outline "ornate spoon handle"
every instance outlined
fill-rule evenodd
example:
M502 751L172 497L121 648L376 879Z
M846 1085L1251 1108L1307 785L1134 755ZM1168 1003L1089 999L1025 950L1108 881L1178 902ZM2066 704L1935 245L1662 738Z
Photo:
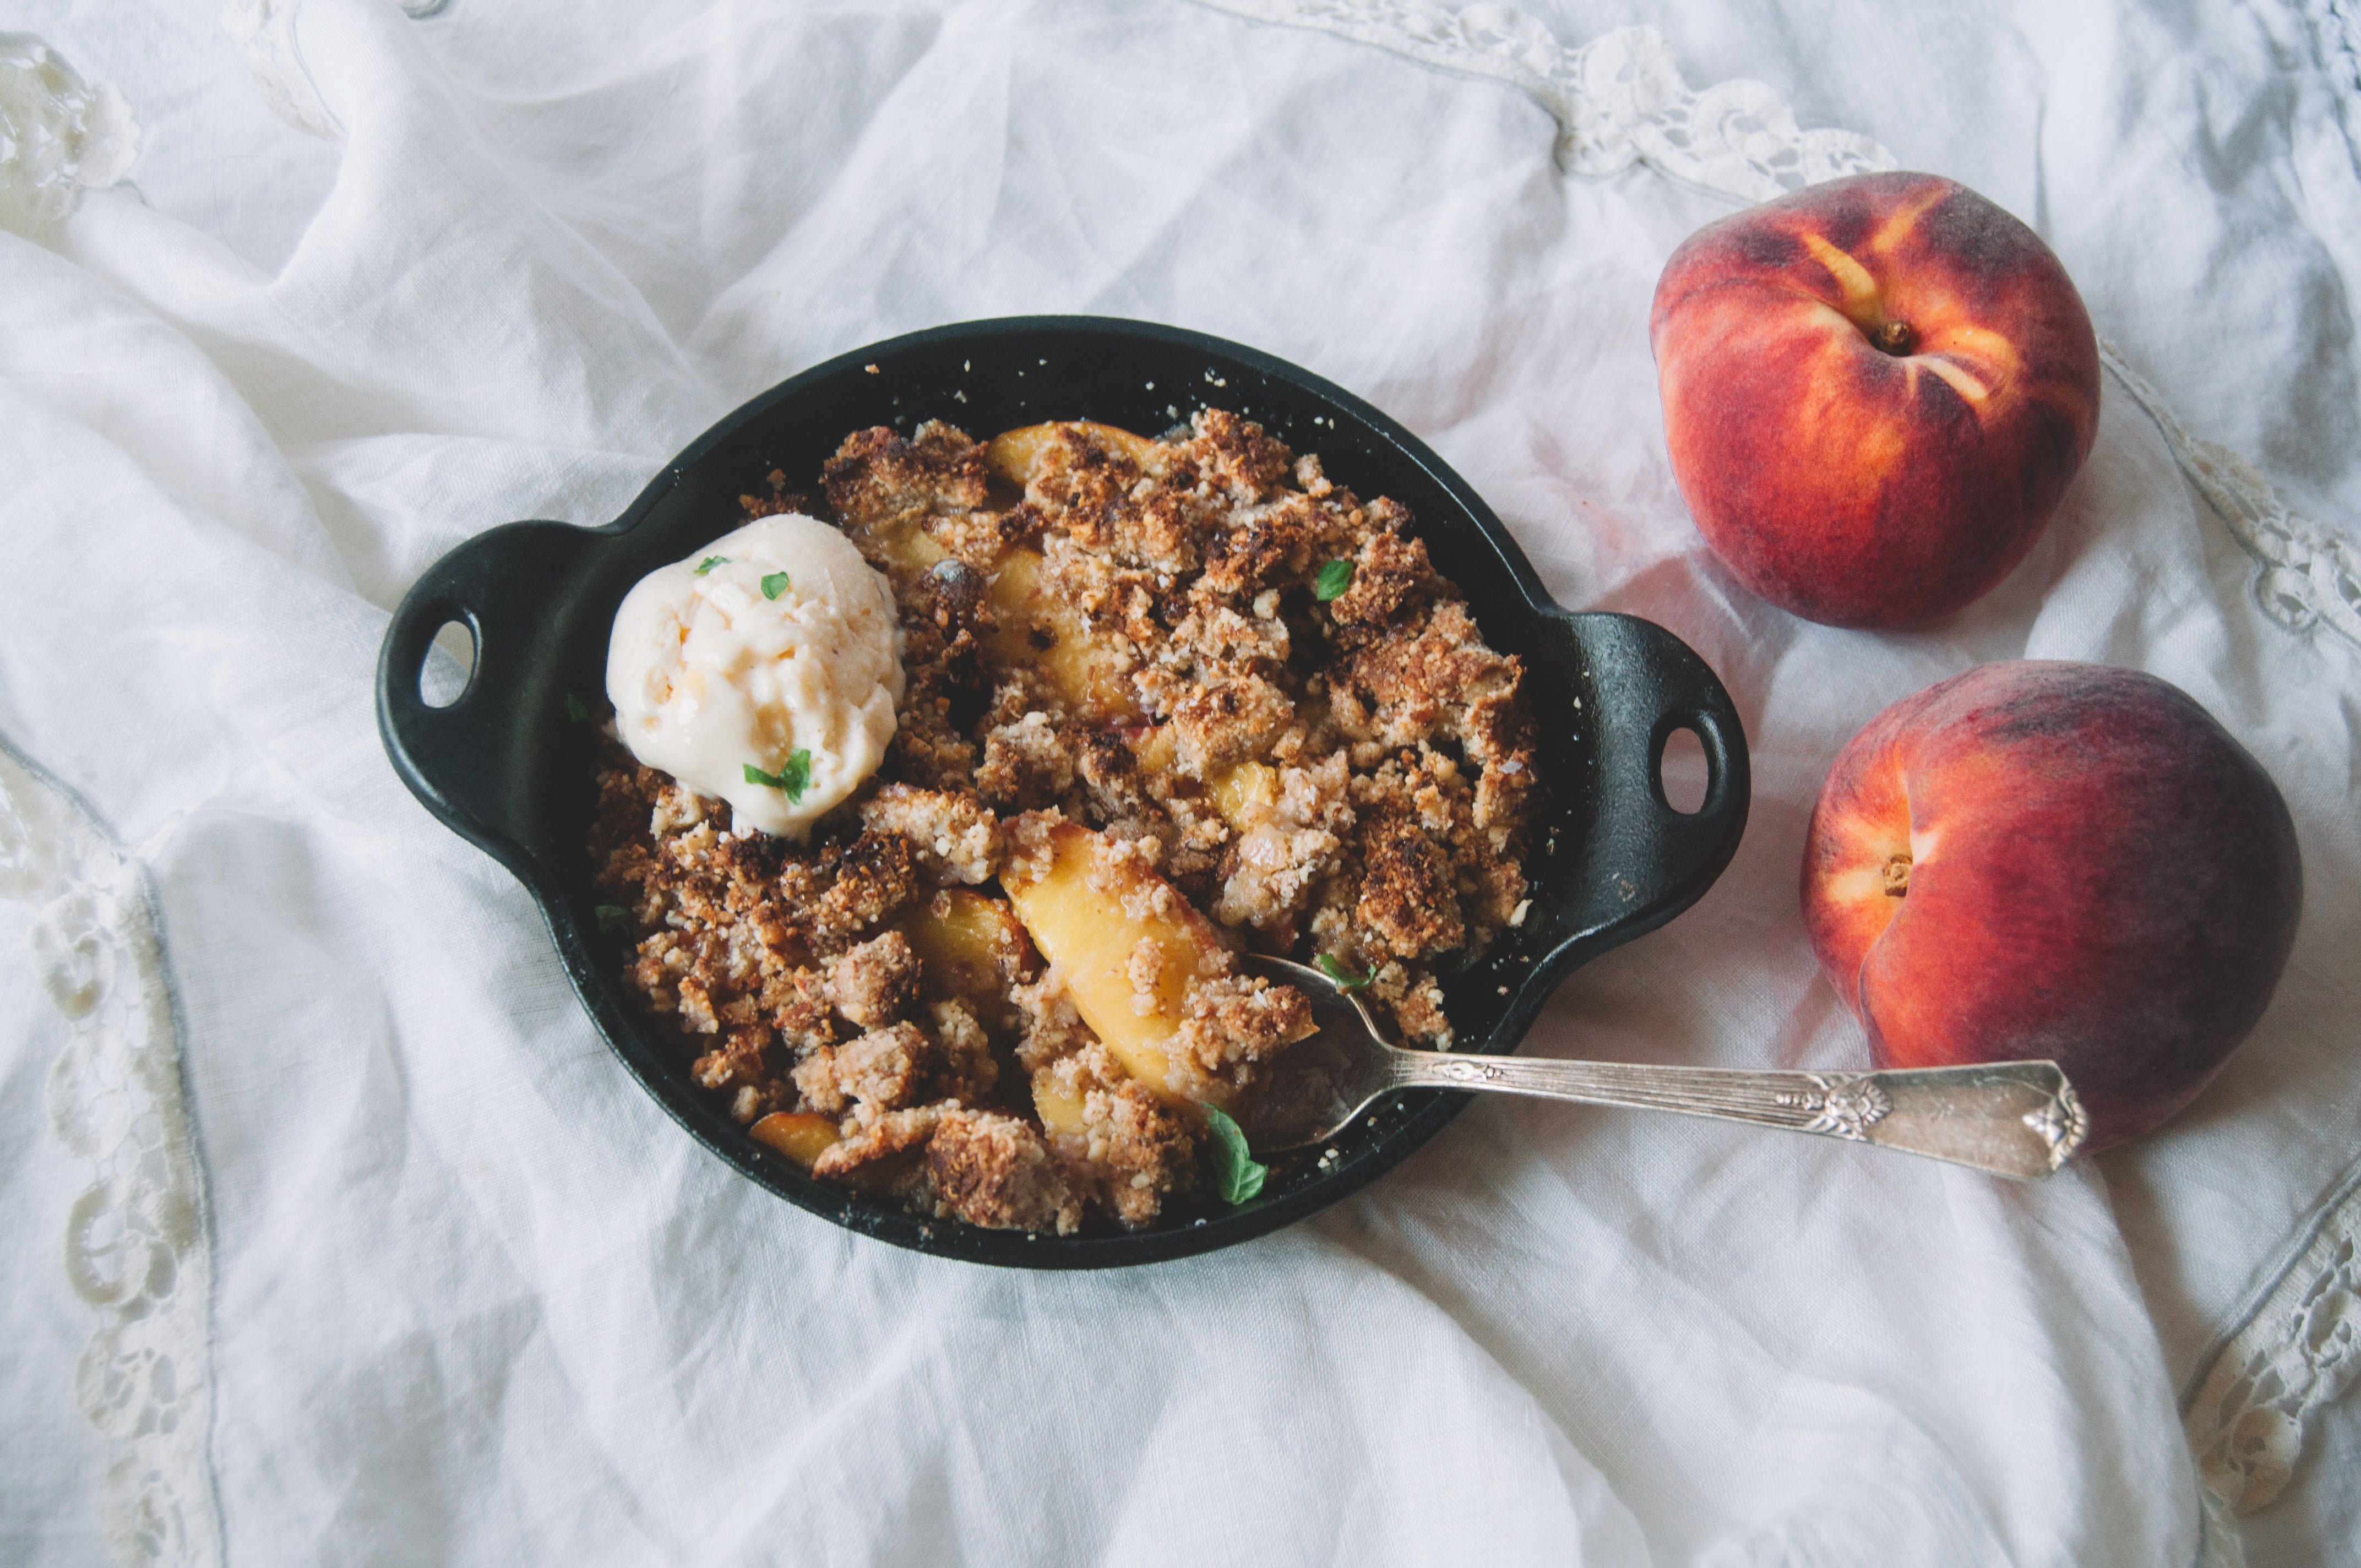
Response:
M1974 1066L1863 1072L1729 1069L1435 1053L1397 1049L1392 1053L1398 1087L1446 1087L1692 1114L1874 1144L2023 1179L2045 1179L2070 1158L2087 1133L2086 1116L2066 1077L2052 1061L2019 1061Z

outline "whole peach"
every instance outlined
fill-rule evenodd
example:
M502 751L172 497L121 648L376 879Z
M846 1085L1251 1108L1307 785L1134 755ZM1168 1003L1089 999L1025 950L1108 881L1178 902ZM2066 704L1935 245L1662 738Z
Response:
M1804 916L1821 966L1866 1030L1879 1066L1912 1067L2048 1058L2065 1070L2092 1118L2091 1149L2140 1135L2194 1098L2257 1020L2283 970L2297 927L2302 881L2292 822L2280 793L2256 760L2196 702L2169 683L2136 671L2066 661L1985 664L1929 687L1880 712L1836 757L1812 814L1801 877Z
M1673 473L1705 539L1733 572L1760 596L1807 619L1847 627L1893 627L1927 621L1961 607L1996 585L2032 547L2090 450L2100 407L2100 363L2092 323L2063 266L2033 230L1967 187L1933 175L1905 172L1855 176L1812 187L1706 225L1675 250L1654 292L1651 326Z

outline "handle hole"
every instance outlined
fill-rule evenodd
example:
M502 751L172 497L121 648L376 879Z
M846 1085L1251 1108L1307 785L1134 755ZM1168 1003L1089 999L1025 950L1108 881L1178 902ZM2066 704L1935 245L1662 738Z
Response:
M1708 759L1702 739L1694 729L1685 727L1672 730L1666 738L1660 764L1660 782L1666 806L1683 815L1695 815L1705 806L1709 784Z
M437 631L427 651L419 674L419 693L422 702L431 708L446 708L456 703L466 693L472 677L478 652L475 630L469 623L456 619L445 623Z

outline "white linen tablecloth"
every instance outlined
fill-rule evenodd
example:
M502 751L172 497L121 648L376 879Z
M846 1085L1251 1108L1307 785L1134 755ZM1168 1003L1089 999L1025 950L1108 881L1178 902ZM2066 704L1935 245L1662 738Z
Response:
M792 4L314 0L104 5L17 0L0 31L0 851L1 1557L19 1563L1579 1563L1588 1564L2302 1564L2361 1558L2361 1299L2356 976L2361 978L2361 400L2356 394L2357 38L2341 3L1971 5L1900 15L1854 0L1444 8L1417 0ZM2137 664L2183 685L2255 751L2290 798L2306 864L2303 931L2275 1004L2217 1084L2169 1131L2029 1189L1898 1157L1675 1119L1488 1102L1367 1192L1269 1239L1186 1262L1084 1277L992 1271L867 1243L769 1197L694 1146L620 1070L583 1016L522 889L412 802L378 745L370 690L389 609L443 551L511 518L605 521L707 423L785 375L870 340L950 320L1038 311L1144 316L1244 340L1344 383L1421 433L1496 506L1564 603L1647 614L1690 641L1732 689L1754 747L1754 811L1736 864L1693 912L1568 981L1527 1048L1654 1061L1853 1065L1863 1046L1806 945L1794 889L1807 808L1837 746L1884 703L1980 660L2026 655ZM1692 228L1784 184L1889 161L1963 179L2040 228L2116 353L2095 453L2041 546L1996 593L1932 630L1885 636L1811 627L1751 599L1703 552L1667 471L1644 320L1662 260Z

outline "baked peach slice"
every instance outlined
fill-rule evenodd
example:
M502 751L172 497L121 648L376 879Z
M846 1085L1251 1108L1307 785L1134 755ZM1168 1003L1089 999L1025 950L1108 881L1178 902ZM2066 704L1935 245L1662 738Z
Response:
M984 455L987 467L996 476L1021 489L1028 483L1043 453L1068 432L1094 440L1100 446L1124 456L1148 471L1161 466L1156 463L1157 443L1119 427L1086 421L1045 422L1001 433L987 444Z
M995 568L989 598L998 627L985 640L991 654L1002 663L1038 666L1062 697L1079 713L1106 722L1128 722L1141 717L1125 669L1111 658L1079 608L1044 585L1046 559L1038 550L1015 549L1003 557ZM1046 422L1001 433L985 445L985 464L995 477L1022 491L1036 474L1044 454L1064 438L1077 435L1153 473L1162 467L1158 444L1118 427L1086 421Z
M1192 981L1221 980L1231 973L1231 958L1209 920L1148 865L1126 855L1102 835L1074 823L1049 824L1028 850L1013 855L1000 880L1040 953L1061 971L1075 1008L1119 1064L1151 1091L1169 1100L1225 1102L1234 1086L1202 1070L1180 1048L1180 1033ZM1078 1113L1066 1107L1040 1107L1053 1126Z
M857 521L846 521L843 532L873 561L882 559L895 577L917 576L947 558L950 553L926 530L922 514L912 511Z
M1011 904L964 887L942 890L897 924L921 962L925 994L933 1001L963 1001L989 1030L1005 1033L1018 1023L1015 1009L1005 1000L1008 981L1033 968L1031 945Z
M999 995L1006 978L1023 967L1027 947L1025 931L1010 904L967 888L943 889L900 924L903 933L921 962L928 992L939 999L973 999Z
M1276 813L1281 795L1279 771L1261 762L1248 761L1235 764L1210 780L1206 790L1220 815L1235 832L1244 834Z
M1002 561L990 585L989 599L997 625L983 639L990 656L1003 666L1031 665L1039 668L1073 710L1093 719L1114 723L1133 721L1140 716L1126 674L1092 635L1087 617L1071 601L1049 591L1044 582L1045 556L1032 549L1012 550Z
M1054 1082L1046 1071L1034 1074L1033 1096L1036 1112L1045 1129L1054 1136L1060 1135L1071 1138L1086 1137L1088 1130L1084 1094L1071 1091Z
M835 1119L813 1113L773 1113L756 1121L748 1130L756 1140L807 1169L821 1154L840 1141L840 1131Z

